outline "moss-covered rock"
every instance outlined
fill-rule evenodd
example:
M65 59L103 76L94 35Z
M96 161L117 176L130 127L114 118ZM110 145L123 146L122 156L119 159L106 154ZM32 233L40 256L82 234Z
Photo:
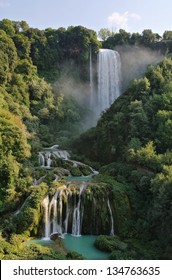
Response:
M79 168L83 175L86 176L90 175L92 172L89 166L85 165L80 165Z
M127 249L127 244L119 239L117 236L109 236L101 235L96 238L95 243L94 243L97 248L103 251L112 252L114 250L126 251Z
M80 167L72 167L70 170L72 176L77 176L75 177L79 176L82 176L82 173L80 169L78 168Z

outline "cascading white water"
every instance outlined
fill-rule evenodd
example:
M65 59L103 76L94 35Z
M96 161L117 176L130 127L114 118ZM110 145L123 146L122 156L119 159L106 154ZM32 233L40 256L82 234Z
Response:
M38 159L39 157L39 164L41 167L45 167L50 168L51 166L52 161L51 158L51 154L50 152L42 153L44 152L39 152Z
M110 215L111 221L111 228L110 235L112 235L113 237L114 233L114 222L113 218L112 211L109 200L109 197L107 200L107 203Z
M45 223L45 237L49 237L51 233L55 233L62 234L62 209L63 211L62 197L63 191L58 189L54 195L51 201L49 201L49 197L47 196L43 201L42 205L44 209ZM51 222L51 216L53 216L53 220ZM59 210L59 216L58 213L58 208Z
M59 158L63 160L70 161L72 164L73 162L73 167L81 166L85 166L89 168L90 170L90 175L96 175L99 173L91 167L81 162L73 160L70 159L70 155L68 151L58 149L59 145L55 145L51 147L46 149L51 151L43 151L39 152L38 159L39 157L39 165L44 168L46 168L48 169L53 167L54 160L57 158ZM35 179L33 183L36 185L40 184L42 181L46 176L44 176L37 180ZM55 181L58 181L59 177L60 176L56 175ZM69 174L71 173L69 172L68 172Z
M55 175L55 179L54 182L58 182L58 181L60 177L58 175L54 174Z
M66 198L66 217L64 222L65 228L65 233L69 232L68 231L68 226L69 214L70 210L68 201L68 197L69 193L67 191Z
M59 191L58 189L53 197L52 201L53 209L53 233L57 232L62 233L60 232L59 231L59 227L57 221L57 199L60 195L59 196Z
M51 161L52 163L51 157L51 153L47 153L49 154L46 154L46 157L47 165L46 165L49 169L51 166Z
M98 109L97 111L98 115L103 111L110 107L111 105L120 94L121 71L121 66L119 52L108 49L101 49L99 50L98 59Z
M58 151L53 151L53 155L54 154L59 158L66 160L68 160L70 156L70 154L65 150L56 150Z
M94 96L93 93L94 95L93 82L93 70L92 55L92 50L90 46L90 106L91 108L94 102Z
M42 206L44 210L45 226L45 234L44 238L49 238L50 234L50 228L49 213L49 198L50 197L46 196L43 201L42 204Z
M101 227L101 222L99 222L99 217L97 215L99 210L101 218L101 208L97 207L97 202L94 196L92 198L92 202L90 205L89 192L86 188L87 184L85 181L80 184L75 185L63 185L58 188L52 198L47 197L43 200L42 204L45 224L44 229L45 230L44 237L48 239L51 235L56 234L62 237L66 233L70 233L74 236L81 236L81 233L89 230L90 233L98 234ZM108 197L104 206L102 205L109 215L109 220L106 224L108 229L110 227L109 235L114 235L114 222L112 210L109 199Z
M62 224L62 216L63 206L62 195L62 191L60 191L59 200L59 222L58 227L58 231L61 235L63 233Z
M68 152L64 150L60 150L59 152L60 154L60 158L67 160L69 157L69 153Z
M39 152L38 158L39 160L39 165L42 167L51 168L52 166L52 156L57 156L57 157L62 159L67 160L70 158L70 154L65 150L57 150L57 147L56 150L53 151L53 148L51 152L47 151L43 152ZM59 145L54 145L57 146Z
M83 184L79 187L80 189L80 191L78 203L76 204L73 212L73 218L72 231L72 235L76 236L80 236L81 234L81 228L82 220L81 203L81 197L82 193L85 188L85 184Z
M45 159L44 155L40 152L38 156L39 161L39 165L44 167L45 165Z

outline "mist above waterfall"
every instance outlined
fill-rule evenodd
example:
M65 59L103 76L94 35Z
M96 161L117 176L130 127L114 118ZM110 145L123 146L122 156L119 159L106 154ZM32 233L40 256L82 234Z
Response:
M158 51L152 50L149 48L137 46L119 46L115 48L120 54L121 58L121 68L123 80L122 81L122 92L126 89L129 84L131 80L140 78L144 73L145 72L148 65L152 64L154 65L160 62L163 58L162 54Z
M64 95L69 97L70 96L74 97L74 98L78 103L80 106L84 106L85 107L84 105L89 106L89 102L90 88L89 81L87 82L83 82L80 80L75 80L74 77L69 76L65 74L66 75L61 75L61 76L54 84L54 90L61 94L65 94Z
M86 69L87 67L87 76L84 82L80 76L80 73L78 67L76 70L76 65L71 64L69 65L63 65L62 68L60 76L53 85L53 87L56 98L60 95L65 95L63 96L68 98L70 104L70 97L74 100L76 101L76 108L73 107L72 110L77 110L77 111L80 115L80 121L78 121L78 131L82 133L93 125L92 115L90 105L90 82L89 77L90 73L89 64L88 62Z
M119 46L114 49L116 50L104 49L100 49L99 52L97 62L98 66L97 77L97 84L91 92L95 96L91 98L92 107L95 114L93 114L95 124L100 115L103 111L109 108L116 98L126 90L131 80L139 78L144 74L148 65L153 64L155 65L163 59L163 57L160 52L147 48L135 46ZM90 76L90 81L92 85L92 80Z

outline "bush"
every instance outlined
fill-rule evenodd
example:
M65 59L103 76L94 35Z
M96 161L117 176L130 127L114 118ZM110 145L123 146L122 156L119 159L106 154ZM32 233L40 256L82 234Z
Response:
M69 260L84 260L85 258L80 254L76 252L72 251L71 251L67 253L66 258Z
M72 167L70 170L72 176L77 176L75 177L79 176L82 176L82 173L78 167Z
M125 251L127 248L127 244L122 241L120 241L118 237L114 236L107 236L101 235L96 238L95 243L94 243L97 248L103 251L112 252L114 250L118 250Z
M111 253L109 258L112 260L132 260L133 258L133 257L132 253L128 252L124 252L119 250L114 250L116 251L112 251L112 253Z

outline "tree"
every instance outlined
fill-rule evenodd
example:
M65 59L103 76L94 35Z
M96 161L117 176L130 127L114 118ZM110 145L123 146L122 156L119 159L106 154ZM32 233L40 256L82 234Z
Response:
M29 60L30 55L31 43L27 37L22 34L17 34L13 36L13 40L15 44L17 51L18 55L21 59L26 58L28 58Z
M152 218L152 223L154 227L154 232L156 231L157 235L163 238L164 240L164 234L170 235L171 231L172 207L171 203L172 197L172 166L170 165L163 165L163 167L161 173L157 173L155 177L151 182L151 190L153 194L153 201L152 199L153 205L150 214ZM169 247L168 240L167 238L167 247Z
M0 111L0 207L0 212L5 209L9 209L13 208L17 199L15 201L17 186L18 188L21 176L20 173L22 165L21 164L26 158L30 156L30 147L27 142L28 134L26 128L19 117L13 114L6 110L2 109Z
M13 36L15 33L15 29L13 25L13 22L11 20L7 19L2 19L4 20L0 21L0 29L4 30L6 33L7 34L10 36Z
M29 28L29 26L26 21L22 20L23 21L13 21L13 25L16 31L16 33L24 32L28 30Z
M13 41L10 37L6 35L6 33L0 30L0 47L1 51L2 51L6 54L8 55L8 62L10 71L13 71L17 63L17 52Z
M161 37L156 33L153 33L151 29L145 29L144 31L143 29L142 35L142 39L141 37L142 43L144 43L145 45L149 45L156 42L157 39Z
M158 93L158 92L162 92L162 89L164 85L165 80L164 76L162 72L162 69L159 65L154 67L153 66L149 66L148 69L147 74L146 72L146 77L149 79L151 88Z
M165 31L163 34L163 40L172 40L172 31Z
M104 41L108 39L106 38L108 38L114 35L114 32L109 30L108 28L101 28L98 32L98 37Z
M0 50L0 55L1 59L0 64L0 85L3 85L7 83L8 73L9 75L9 69L8 58L7 54L4 53L4 51Z
M172 113L171 111L163 110L159 110L156 115L157 126L156 137L158 139L158 143L157 144L160 148L161 152L164 152L171 149L172 145Z
M136 33L132 33L130 39L130 43L134 45L136 45L140 43L141 41L141 36L138 32Z
M103 42L103 47L106 48L112 48L112 49L116 46L120 45L129 44L130 42L130 40L131 34L127 32L123 29L120 29L118 33L112 33L112 35L106 39L107 40Z
M0 114L0 131L2 139L1 144L1 150L4 156L6 156L10 154L19 162L21 161L30 155L30 147L27 142L27 139L29 135L24 124L22 123L21 119L17 116L5 110L1 109Z

